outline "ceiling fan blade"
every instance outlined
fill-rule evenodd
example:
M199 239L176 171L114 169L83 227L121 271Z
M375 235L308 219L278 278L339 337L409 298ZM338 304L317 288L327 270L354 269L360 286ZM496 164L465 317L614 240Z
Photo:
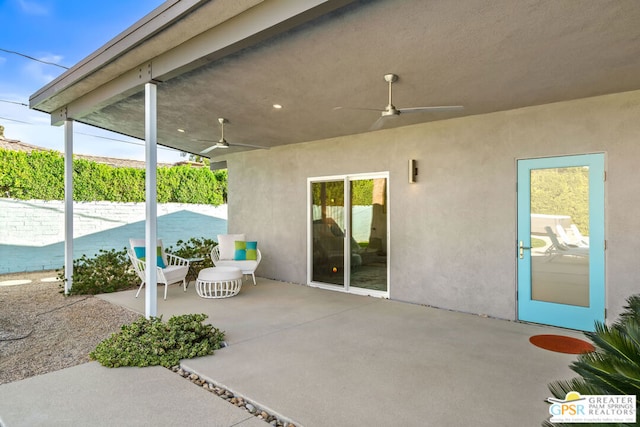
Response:
M333 108L334 111L346 109L356 110L373 111L380 112L381 116L375 121L369 129L369 131L374 131L380 129L384 126L386 119L397 117L403 113L415 113L438 112L458 111L464 109L462 105L417 107L403 108L398 108L393 104L392 91L393 83L399 80L398 75L391 73L384 75L384 79L388 84L388 105L383 109L348 107L339 106Z
M341 110L351 110L370 111L374 111L379 112L386 111L383 109L366 108L354 107L347 107L340 106L332 108L334 111Z
M432 106L430 107L422 107L402 108L397 110L401 113L410 113L431 112L438 112L457 111L465 108L462 106Z
M373 131L381 129L383 127L387 120L396 118L399 116L397 115L385 115L387 116L382 116L377 119L372 125L369 129L369 131Z
M241 143L228 143L219 141L202 139L198 139L193 141L204 142L209 142L215 144L200 152L200 154L205 154L217 148L227 148L237 146L260 149L270 149L270 147L258 145L245 144Z
M200 154L204 154L208 153L213 150L219 147L216 146L218 145L214 145L210 147L209 147L204 150L201 151Z
M261 149L270 149L270 147L264 146L247 144L237 143L230 143L231 146L239 146L252 148Z

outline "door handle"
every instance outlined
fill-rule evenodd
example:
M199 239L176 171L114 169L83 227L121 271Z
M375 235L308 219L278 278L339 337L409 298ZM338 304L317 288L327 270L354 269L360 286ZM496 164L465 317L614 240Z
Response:
M524 258L524 251L525 249L530 250L531 248L532 247L527 247L523 245L523 241L519 241L519 258L522 259Z

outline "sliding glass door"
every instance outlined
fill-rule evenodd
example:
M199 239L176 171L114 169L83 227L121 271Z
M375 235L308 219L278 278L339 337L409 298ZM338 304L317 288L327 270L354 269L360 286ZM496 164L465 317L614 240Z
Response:
M309 242L309 283L316 286L333 288L355 293L388 297L388 174L368 174L325 178L314 178L309 180L310 217Z
M311 231L312 237L312 281L336 285L344 285L345 253L344 243L345 237L344 231L346 227L344 199L344 181L323 181L310 184L313 198Z

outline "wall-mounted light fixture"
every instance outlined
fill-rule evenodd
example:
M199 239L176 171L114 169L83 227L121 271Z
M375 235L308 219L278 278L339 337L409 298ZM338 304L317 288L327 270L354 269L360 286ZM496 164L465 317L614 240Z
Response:
M409 183L416 183L417 181L418 170L417 165L417 161L413 159L410 159L408 165L408 179Z

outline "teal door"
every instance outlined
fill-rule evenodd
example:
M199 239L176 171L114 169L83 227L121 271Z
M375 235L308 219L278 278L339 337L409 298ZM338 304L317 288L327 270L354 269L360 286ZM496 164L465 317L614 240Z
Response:
M594 331L594 321L604 321L605 302L604 211L604 154L599 154L569 156L522 160L518 161L518 232L516 245L518 268L518 320L586 331Z

